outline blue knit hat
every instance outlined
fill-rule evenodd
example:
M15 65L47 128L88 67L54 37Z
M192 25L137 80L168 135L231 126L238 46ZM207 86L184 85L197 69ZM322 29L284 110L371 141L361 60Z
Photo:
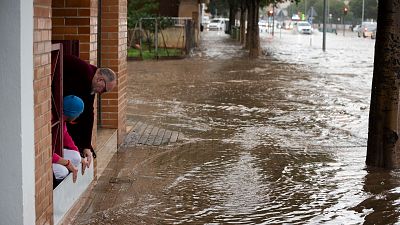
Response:
M78 97L73 95L68 95L63 98L63 112L66 117L71 118L77 118L83 112L84 108L84 104L81 98Z

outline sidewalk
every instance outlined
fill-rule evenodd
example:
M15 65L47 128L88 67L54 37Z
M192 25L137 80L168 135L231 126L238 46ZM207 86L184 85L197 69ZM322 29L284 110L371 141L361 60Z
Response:
M197 51L198 56L182 60L131 62L128 62L129 79L128 90L129 105L128 110L128 119L131 129L124 144L113 157L90 193L85 204L80 210L74 221L74 224L158 224L157 219L141 215L141 212L131 212L128 207L133 204L137 208L146 197L155 195L172 182L175 176L161 178L152 172L156 167L151 166L155 161L167 158L176 151L186 145L190 140L185 138L184 133L195 137L190 124L185 125L188 129L178 126L188 122L189 118L179 119L182 121L173 121L177 118L169 118L166 114L164 119L155 114L166 112L179 115L179 112L173 112L180 100L174 98L173 90L178 91L185 86L190 89L183 92L190 91L191 86L207 82L210 77L209 73L224 65L217 61L210 65L210 59L222 60L226 61L231 55L240 56L244 53L237 44L230 41L228 37L214 36L212 42L219 42L211 49L207 49L207 56L204 51ZM164 108L155 102L160 101L160 96L164 96L167 106ZM207 90L198 90L207 94ZM143 210L149 206L143 205ZM208 57L206 61L201 57ZM183 98L192 98L188 95Z

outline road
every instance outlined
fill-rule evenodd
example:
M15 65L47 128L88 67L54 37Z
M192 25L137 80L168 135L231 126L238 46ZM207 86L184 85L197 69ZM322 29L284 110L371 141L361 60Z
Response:
M113 159L91 195L90 200L77 217L75 224L360 224L398 224L400 195L398 172L368 169L365 165L370 89L372 80L374 41L369 39L360 39L354 36L328 35L327 52L322 52L321 35L297 35L286 31L273 37L263 33L261 42L265 55L255 60L249 58L241 46L222 33L214 31L202 33L203 42L193 57L184 60L132 62L128 64L129 75L128 84L128 122L133 125L139 122L183 133L186 139L177 143L159 146L126 144Z

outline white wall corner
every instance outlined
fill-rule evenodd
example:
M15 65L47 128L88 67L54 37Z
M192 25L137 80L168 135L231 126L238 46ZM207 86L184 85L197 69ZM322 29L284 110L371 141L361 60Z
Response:
M2 143L2 148L0 148L0 178L2 181L0 185L0 212L1 224L35 224L35 177L34 140L33 85L33 0L0 0L0 34L0 58L0 76L2 80L0 84L0 124L0 143Z
M21 6L20 4L21 14L20 32L21 36L20 41L21 49L20 47L21 69L21 124L22 154L22 171L23 211L24 219L23 217L24 224L32 224L32 221L36 221L35 204L35 158L34 135L34 97L33 82L34 78L33 51L33 35L34 31L33 24L34 24L33 17L33 0L21 0Z

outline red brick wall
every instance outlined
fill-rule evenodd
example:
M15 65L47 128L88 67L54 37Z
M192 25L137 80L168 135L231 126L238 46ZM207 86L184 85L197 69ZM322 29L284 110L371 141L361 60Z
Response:
M97 64L97 0L34 0L34 41L33 45L34 61L34 84L35 148L35 199L37 224L53 224L53 200L51 155L52 157L51 139L51 40L80 40L80 57L93 64ZM106 126L118 128L120 136L125 134L126 116L126 76L127 72L126 57L127 20L126 11L127 0L103 0L104 5L103 42L104 47L102 64L113 69L118 74L118 84L114 91L103 95L103 116Z
M53 224L52 185L52 178L53 180L51 158L52 154L51 143L51 93L51 76L50 78L51 65L51 0L34 0L34 39L33 43L34 65L34 118L35 131L34 135L35 143L35 188L36 224Z
M86 60L92 64L97 65L97 23L98 7L97 0L52 0L52 12L53 16L52 21L52 40L80 40L80 58Z
M126 109L127 67L127 63L126 59L127 55L127 0L102 0L102 24L101 28L102 32L101 41L101 67L108 67L115 71L117 75L117 85L112 92L103 94L102 97L102 111L101 109L102 123L103 127L114 128L118 128L118 142L121 143L126 132Z

